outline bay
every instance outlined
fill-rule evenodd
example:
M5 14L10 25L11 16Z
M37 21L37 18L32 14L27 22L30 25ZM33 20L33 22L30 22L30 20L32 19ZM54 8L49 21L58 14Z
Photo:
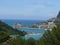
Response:
M41 38L43 35L45 31L44 29L32 28L18 28L18 30L27 32L28 34L23 37L24 38L26 39L33 38L37 40ZM22 24L26 26L30 26L36 23L42 22L44 21L36 20L1 20L4 22L13 27L14 23L18 23Z

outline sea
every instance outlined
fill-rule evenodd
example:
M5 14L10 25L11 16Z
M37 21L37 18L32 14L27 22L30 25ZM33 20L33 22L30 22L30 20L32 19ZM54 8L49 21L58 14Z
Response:
M33 38L36 40L40 39L43 35L45 31L44 29L32 28L18 28L18 30L27 32L28 34L23 37L24 38L26 39ZM1 20L6 23L10 26L13 27L14 23L19 23L26 26L30 26L37 23L44 22L40 20Z

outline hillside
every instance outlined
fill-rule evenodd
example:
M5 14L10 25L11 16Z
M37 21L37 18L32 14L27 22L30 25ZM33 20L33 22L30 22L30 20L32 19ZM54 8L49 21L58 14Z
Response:
M60 10L57 16L57 18L59 18L60 20Z
M55 23L56 24L60 24L60 10L56 18Z
M12 39L2 44L5 45L60 45L60 25L57 25L57 27L54 27L52 31L47 30L42 37L43 38L38 39L40 40L36 40L32 38L31 38L27 40L20 38L17 37L16 39Z
M25 32L23 32L13 28L7 24L3 22L0 20L0 43L6 42L6 41L10 39L10 35L17 35L17 34L21 36L23 36L27 33Z
M2 31L6 32L11 35L14 34L25 35L25 32L23 32L13 28L7 24L1 21L0 22L0 31Z

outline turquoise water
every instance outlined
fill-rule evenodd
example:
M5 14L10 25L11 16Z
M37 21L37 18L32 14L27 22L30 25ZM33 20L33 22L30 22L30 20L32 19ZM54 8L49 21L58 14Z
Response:
M42 22L44 21L36 20L1 20L4 22L10 25L11 26L13 26L14 23L21 23L23 25L28 26L32 26L30 25L37 23Z
M28 34L23 37L24 38L26 39L33 38L37 40L41 38L43 35L45 31L46 30L41 29L37 29L36 27L36 29L26 28L19 28L18 30L27 32ZM32 26L30 25L37 23L42 22L44 21L34 20L1 20L4 22L13 27L13 24L16 23L20 23L27 26ZM27 35L29 34L33 34L31 33L35 33L34 35ZM40 33L41 34L36 35L35 36L36 33Z
M35 28L19 28L20 31L25 31L29 33L34 33L32 32L38 33L36 32L41 33L42 33L46 30Z
M46 30L41 29L37 29L36 27L36 29L24 28L19 28L20 31L24 31L30 33L28 34L37 33L41 33L38 35L25 35L24 38L26 39L33 38L37 40L41 38L43 35L45 31Z

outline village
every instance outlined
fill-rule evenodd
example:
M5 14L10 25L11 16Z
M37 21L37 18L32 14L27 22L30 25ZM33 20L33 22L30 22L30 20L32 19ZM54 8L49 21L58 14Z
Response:
M54 22L55 20L55 18L52 18L48 20L48 21L35 24L34 24L31 26L25 26L19 23L14 23L13 27L16 28L35 28L47 30L52 30L53 27L56 26Z

